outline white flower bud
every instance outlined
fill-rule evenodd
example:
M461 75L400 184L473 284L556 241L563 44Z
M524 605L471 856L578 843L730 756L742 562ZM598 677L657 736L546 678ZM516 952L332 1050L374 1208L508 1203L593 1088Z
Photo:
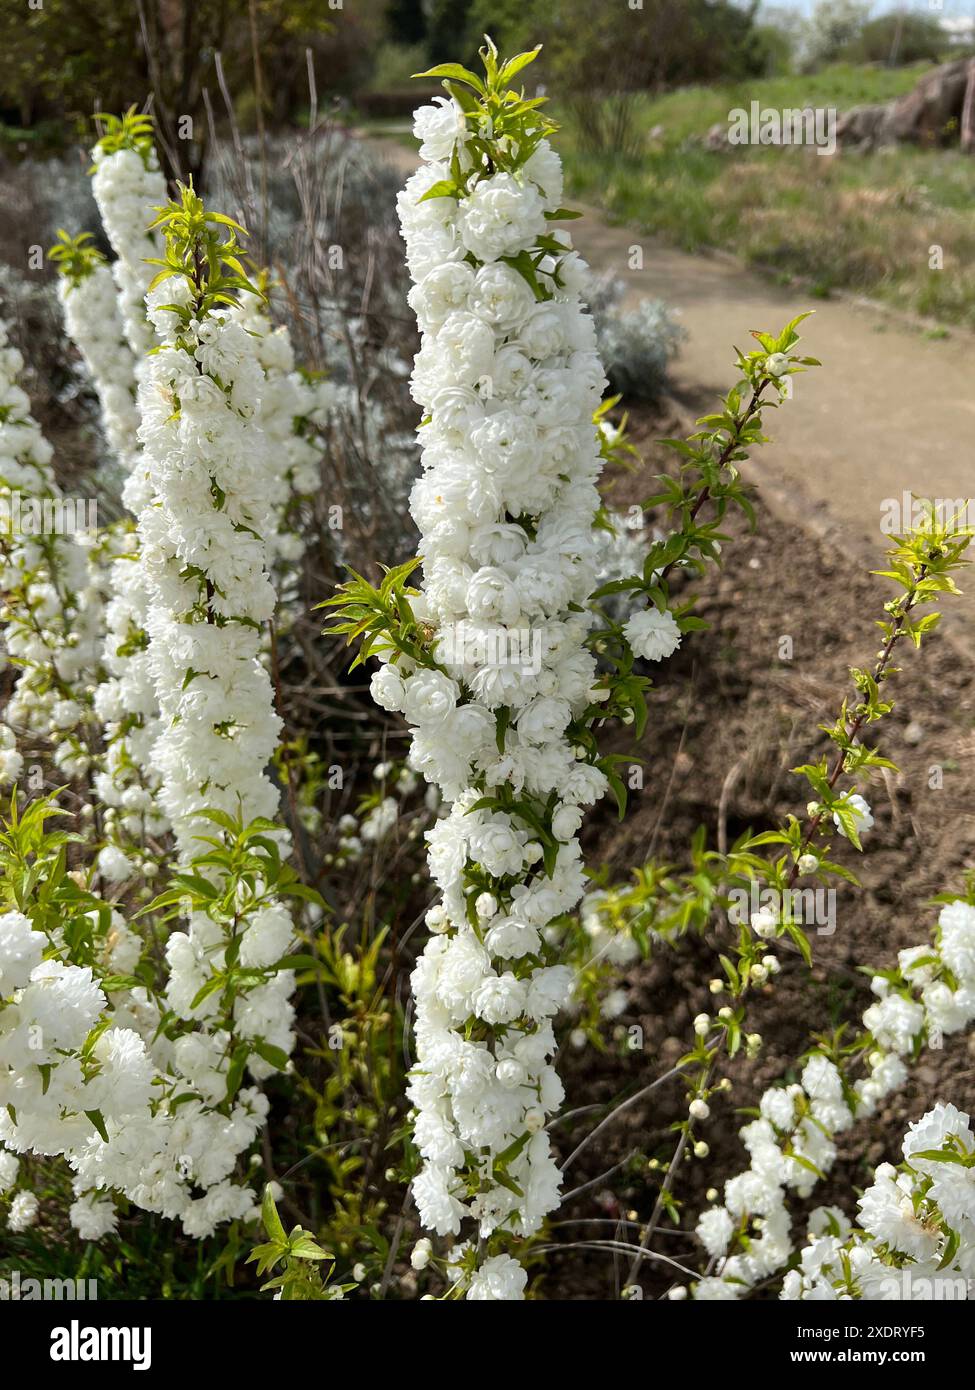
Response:
M417 1271L422 1271L430 1262L432 1254L432 1244L429 1238L424 1237L417 1241L411 1253L410 1260L412 1268Z
M750 924L756 935L763 939L769 939L775 935L778 925L777 915L769 908L763 907L751 915Z
M492 917L498 912L498 903L493 894L486 892L480 894L475 901L475 910L478 917L482 921Z
M442 905L436 904L427 911L425 919L429 930L438 934L445 932L449 926L449 920L445 909Z

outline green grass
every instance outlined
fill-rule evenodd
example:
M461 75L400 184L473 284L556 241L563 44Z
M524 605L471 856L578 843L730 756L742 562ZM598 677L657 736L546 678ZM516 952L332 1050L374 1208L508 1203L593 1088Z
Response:
M657 125L664 126L663 140L669 145L680 145L688 138L702 135L713 124L726 121L730 109L748 107L753 100L765 107L780 109L807 106L835 107L841 112L855 105L883 102L910 91L931 64L920 64L902 68L888 69L839 64L814 74L750 80L716 86L690 86L655 98L647 97L636 101L635 116L638 127L647 132Z
M639 155L605 156L588 150L569 119L559 137L572 195L602 206L611 219L640 227L691 251L721 247L782 276L800 275L820 294L841 288L867 294L912 312L975 328L975 219L971 214L975 177L975 161L953 149L924 151L908 146L864 157L849 151L831 159L803 149L741 147L712 153L695 142L715 123L726 123L729 111L757 100L764 107L849 106L891 98L911 89L926 66L892 70L838 66L813 76L781 78L714 88L689 88L636 104ZM929 268L930 248L936 244L944 249L944 270Z

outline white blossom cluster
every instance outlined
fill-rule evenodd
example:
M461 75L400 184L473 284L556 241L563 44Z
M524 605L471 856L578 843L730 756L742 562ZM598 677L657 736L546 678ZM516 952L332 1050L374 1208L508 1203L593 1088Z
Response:
M90 966L84 968L45 956L51 946L66 954L63 931L53 943L23 913L12 911L0 915L0 1139L8 1151L53 1155L66 1154L78 1159L97 1134L92 1114L123 1127L135 1113L148 1110L153 1071L142 1037L129 1028L108 1027L86 1051L85 1044L108 1004ZM20 1208L10 1211L11 1228L24 1229L36 1216L38 1204L25 1205L19 1193ZM0 1152L0 1174L9 1188L17 1176L14 1153ZM106 1215L105 1230L114 1229L114 1207ZM119 934L117 960L127 954Z
M809 1225L809 1243L802 1249L799 1266L786 1274L780 1297L785 1300L828 1301L843 1299L926 1301L967 1296L971 1280L975 1279L975 1141L968 1116L950 1104L938 1103L907 1130L902 1146L903 1164L899 1170L888 1162L876 1167L872 1182L858 1199L859 1217L855 1228L837 1209L821 1208L814 1213Z
M272 969L291 949L295 935L290 913L261 882L238 888L233 928L200 910L166 940L167 981L158 996L137 985L107 993L93 967L71 964L64 938L49 939L22 914L7 914L0 935L0 1107L7 1105L0 1136L9 1151L64 1155L76 1175L75 1225L92 1236L113 1228L112 1204L98 1193L117 1190L142 1208L180 1219L188 1234L203 1237L224 1221L253 1214L253 1192L233 1179L239 1155L251 1146L267 1114L267 1100L255 1086L245 1087L228 1100L228 1076L241 1051L255 1080L269 1075L293 1047L293 971ZM150 356L139 390L143 468L151 491L139 521L141 543L132 565L142 570L146 595L147 667L164 720L150 756L161 772L160 802L172 820L183 862L192 857L204 807L247 821L274 815L279 794L265 773L280 727L261 654L262 630L274 607L264 536L273 524L274 470L259 417L265 377L256 356L259 341L223 308L184 322L164 305L187 300L188 290L180 280L165 282L149 298L161 349ZM131 973L141 953L140 941L115 913L105 971ZM235 963L252 975L227 1004L223 991L203 988ZM98 859L104 878L124 877L124 857L111 845ZM172 1022L160 1031L163 1008ZM286 832L270 831L285 846Z
M787 1190L806 1198L836 1159L835 1137L862 1117L872 1115L880 1103L907 1080L909 1062L923 1045L968 1027L975 1018L975 906L960 898L941 907L934 941L900 951L897 970L873 976L872 989L878 1000L865 1010L862 1023L868 1035L867 1074L851 1085L826 1055L815 1051L807 1058L799 1083L768 1088L759 1101L760 1117L744 1127L740 1133L751 1158L750 1167L725 1183L724 1202L702 1213L696 1232L712 1258L723 1260L718 1274L698 1281L693 1294L699 1299L740 1297L756 1283L782 1268L792 1252ZM761 1231L742 1252L725 1256L737 1232L750 1223Z
M273 467L258 412L264 381L253 336L229 313L218 309L184 327L174 311L163 306L188 298L186 281L166 280L149 295L150 312L161 346L149 359L139 393L143 460L153 497L139 517L140 559L149 584L149 662L163 723L152 754L163 782L158 795L184 857L194 850L192 817L205 805L249 820L275 815L279 793L265 773L280 731L269 677L260 659L262 629L274 612L275 594L268 572L265 536L273 526Z
M126 340L134 357L137 376L153 344L153 333L145 312L145 295L156 271L146 260L159 255L160 241L156 234L148 230L157 210L168 202L166 183L150 137L118 146L99 140L92 152L92 189L105 231L116 258L111 267L118 291L118 308Z
M108 569L103 662L108 677L96 688L95 709L103 724L105 751L94 783L97 794L107 809L106 828L111 844L100 865L107 882L126 879L132 866L124 851L166 831L167 821L158 804L159 773L151 754L161 729L158 705L149 664L146 627L149 599L146 573L138 558L138 538L129 519L112 526L102 545L101 563ZM115 255L111 270L118 293L112 320L120 323L132 364L127 380L133 387L144 372L147 354L156 339L146 311L145 295L156 269L147 259L160 253L159 237L147 230L167 198L166 184L150 139L136 139L120 148L100 141L92 151L92 188L108 240ZM138 411L136 407L136 435L129 450L118 455L124 471L123 500L132 517L137 517L151 496L138 435ZM69 323L69 330L86 357L83 333L92 331L82 323L76 332Z
M335 853L326 861L340 867L362 859L370 845L374 850L389 838L400 823L406 809L404 805L420 784L417 774L405 764L391 761L376 763L371 774L380 787L377 794L365 797L355 813L345 813L335 822L338 835ZM439 799L435 787L429 786L422 815L436 811ZM305 822L309 828L317 829L321 821L321 813L315 808L313 820Z
M124 523L114 528L102 544L110 562L104 662L109 678L96 690L96 707L105 729L106 752L95 786L108 811L107 831L115 843L100 865L108 881L124 878L132 867L122 850L165 832L168 822L157 797L161 772L153 753L163 727L148 649L149 591L147 569L139 560L139 537ZM264 372L262 394L255 402L266 442L267 483L275 516L263 533L280 590L289 585L304 543L289 512L295 499L312 493L318 485L319 449L314 435L304 424L317 405L318 392L296 372L288 327L274 328L257 296L249 296L231 313L255 339L258 363ZM145 259L160 252L159 236L148 229L166 198L166 187L150 138L142 133L120 148L100 142L93 151L93 189L116 259L112 266L124 328L140 377L146 371L147 351L157 337L146 313L145 294L156 268ZM122 495L136 517L152 499L152 479L137 444L125 459L128 476Z
M13 694L2 713L8 730L0 739L0 781L15 781L23 765L10 731L23 730L51 741L54 763L69 777L83 775L91 764L86 729L88 683L96 667L100 608L99 592L89 577L87 536L67 531L68 519L51 464L53 451L30 412L30 401L19 384L24 358L10 341L7 325L0 320L0 606L3 645L0 649L0 665L14 659L21 668Z
M66 331L79 350L98 397L106 438L114 456L125 465L138 449L137 439L138 417L135 400L135 359L125 336L119 311L117 290L111 269L103 261L92 265L89 273L75 277L63 276L59 279L58 292L63 311Z
M147 575L140 562L138 535L129 521L109 528L100 545L102 564L108 569L102 659L105 676L95 690L94 707L103 727L104 748L94 780L94 790L106 810L104 819L112 853L103 852L99 865L106 880L114 883L127 877L133 867L125 852L165 833L169 824L158 803L159 773L152 754L162 728L150 663L146 627L150 604Z
M259 412L265 379L257 358L258 342L229 310L215 309L184 324L168 304L187 301L188 283L173 278L151 291L147 302L162 347L150 359L139 393L144 459L154 496L140 516L141 563L149 584L149 662L163 723L152 757L162 777L158 800L171 824L184 862L198 849L201 810L215 810L245 823L274 817L280 793L266 773L281 727L267 670L261 660L263 629L274 610L275 594L268 572L267 534L274 525L274 470ZM185 932L172 933L165 948L170 970L167 1002L182 1019L207 1019L218 1014L217 996L193 1003L230 944L222 927L202 913L194 913ZM256 1038L287 1054L293 1046L292 971L282 970L237 996L233 1031L242 1038ZM255 909L236 925L234 945L241 965L270 967L290 950L294 934L289 911L256 895ZM266 1076L275 1068L255 1054L247 1063L255 1076ZM273 832L286 848L288 834Z
M267 1100L254 1086L241 1091L232 1107L218 1108L226 1089L222 1037L189 1030L173 1042L159 1031L161 1010L143 989L108 991L101 980L134 968L143 946L116 911L103 931L93 913L87 938L96 966L80 966L60 958L70 954L64 925L49 933L36 928L27 915L13 910L0 915L0 1146L0 1187L10 1187L17 1178L16 1153L65 1157L75 1175L71 1222L86 1239L97 1239L116 1228L114 1205L104 1190L117 1191L144 1209L180 1219L188 1235L208 1236L221 1221L251 1215L255 1206L253 1192L231 1180L240 1153L251 1145L267 1113ZM24 1229L38 1214L34 1194L18 1193L9 1217L12 1229Z
M559 1174L544 1125L564 1095L551 1059L556 1047L551 1019L570 997L573 975L565 966L544 964L543 933L550 922L579 902L585 881L577 834L585 807L603 795L607 778L575 746L567 730L592 701L596 664L584 645L596 565L593 534L600 457L592 418L606 383L595 352L594 328L579 299L586 269L565 235L537 267L538 292L508 261L535 246L562 197L561 161L544 139L516 174L472 168L459 107L449 102L419 110L415 121L426 163L407 183L398 203L421 336L411 390L427 416L420 430L423 471L410 498L423 558L423 585L413 613L433 631L434 667L387 657L371 683L378 704L403 712L414 729L410 765L439 787L451 810L428 834L430 869L443 899L426 917L434 934L413 972L417 1057L408 1092L416 1110L415 1137L425 1164L412 1186L423 1224L441 1234L459 1233L464 1218L475 1217L482 1238L502 1228L518 1236L533 1233L558 1202ZM485 1265L467 1297L521 1297L524 1278L488 1279ZM452 153L472 177L460 198L422 196L448 175ZM536 809L536 822L501 804L507 795ZM538 830L546 818L553 853L546 865Z
M320 485L320 448L310 422L320 404L321 395L331 395L331 383L325 383L323 391L305 379L297 369L290 331L286 323L274 327L262 301L251 295L239 306L239 322L255 337L257 358L265 376L260 406L260 421L273 469L269 480L275 523L266 538L278 585L286 584L305 547L301 530L289 516L293 502L313 494Z

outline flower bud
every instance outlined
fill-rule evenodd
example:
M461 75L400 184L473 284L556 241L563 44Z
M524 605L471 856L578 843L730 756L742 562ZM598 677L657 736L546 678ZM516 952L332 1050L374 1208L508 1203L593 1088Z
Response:
M411 1253L410 1260L412 1268L417 1271L422 1271L430 1262L432 1254L432 1244L430 1239L424 1237L417 1241Z
M778 925L778 919L775 913L769 908L762 908L750 916L750 924L756 935L763 939L768 939L775 936Z

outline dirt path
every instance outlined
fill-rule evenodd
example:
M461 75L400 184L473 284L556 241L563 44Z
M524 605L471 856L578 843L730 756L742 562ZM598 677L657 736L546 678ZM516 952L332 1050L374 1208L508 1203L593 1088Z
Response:
M572 228L577 247L597 272L611 271L627 283L630 298L661 297L677 312L689 335L672 373L676 395L695 412L703 411L731 384L732 345L748 348L750 329L779 330L794 314L813 307L816 316L805 323L804 346L825 365L795 380L795 400L767 421L775 445L765 450L751 474L774 513L830 537L871 564L880 559L886 538L881 530L885 499L900 499L907 493L952 500L975 496L975 337L961 330L937 338L876 307L843 298L815 302L801 288L780 287L725 256L690 255L628 228L608 225L598 212L588 207ZM962 575L963 599L945 604L952 633L975 649L975 582ZM417 165L415 154L392 140L376 140L385 157L406 175ZM635 247L642 249L642 269L633 269Z

